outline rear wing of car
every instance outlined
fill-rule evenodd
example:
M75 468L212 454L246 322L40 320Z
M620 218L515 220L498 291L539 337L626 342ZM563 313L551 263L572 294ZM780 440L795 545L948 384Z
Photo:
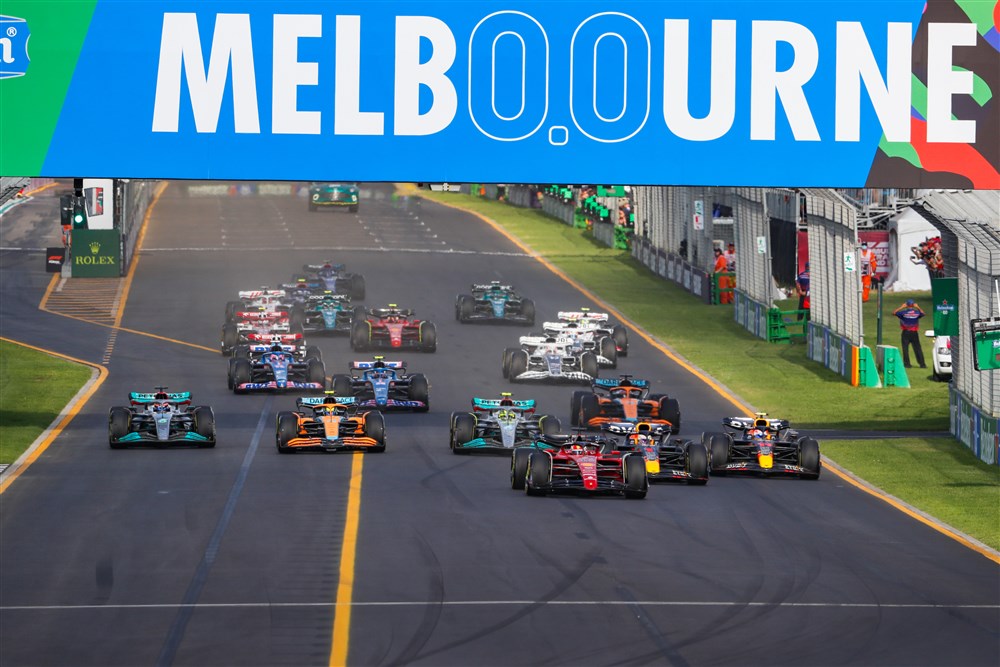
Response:
M235 313L235 319L249 321L271 321L275 320L288 319L289 315L287 311L239 311Z
M592 386L601 388L610 389L622 386L628 386L638 388L645 388L649 386L649 381L640 379L622 377L620 378L598 378L592 381Z
M286 293L284 289L268 289L264 290L256 290L238 291L238 298L243 299L252 299L266 296L271 297L285 297Z
M134 405L141 405L156 402L164 402L164 401L178 405L183 405L190 404L191 400L191 392L174 392L166 393L167 399L156 399L157 393L129 392L129 402Z
M604 322L608 321L609 317L608 313L599 313L587 311L559 311L556 316L564 322L577 321L585 321Z
M311 303L319 302L325 300L333 300L341 302L351 302L351 295L347 294L338 294L328 290L321 294L315 294L307 296L307 301Z
M248 346L250 354L259 354L271 351L273 343L271 344L255 344ZM290 353L294 353L298 351L298 346L291 344L281 344L282 351Z
M328 267L335 271L341 271L345 268L345 264L322 263L324 264L309 264L303 265L302 270L305 272L317 272Z
M248 342L255 343L283 344L292 344L297 343L303 340L303 334L299 333L284 333L280 334L266 333L249 333L245 336Z
M473 409L477 411L488 411L502 408L522 412L531 412L535 410L536 401L532 399L514 400L509 398L511 405L501 405L505 399L486 399L475 397L472 400Z
M372 370L376 369L376 361L352 361L349 365L350 370ZM406 371L406 362L402 361L382 361L381 363L383 368Z
M510 285L506 285L497 283L491 284L471 284L471 290L474 291L501 290L508 292L512 292L514 288Z

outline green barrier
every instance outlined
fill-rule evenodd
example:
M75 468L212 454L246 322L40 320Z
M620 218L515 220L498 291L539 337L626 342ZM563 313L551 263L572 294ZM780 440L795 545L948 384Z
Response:
M630 250L630 233L628 229L623 227L615 227L615 248L622 250Z
M809 310L793 310L783 311L776 308L772 308L767 311L767 332L766 341L771 342L791 343L795 340L805 340L807 327L809 320Z
M74 229L71 233L71 277L121 277L120 233L118 229L102 230Z
M723 272L710 274L711 286L711 295L710 302L715 305L722 304L723 302L722 298L724 294L733 294L735 291L735 272ZM720 278L727 278L727 287L720 287ZM733 299L731 298L727 300L731 303Z
M878 388L883 385L879 377L877 367L870 348L866 346L862 346L858 348L858 386L873 388Z
M900 351L897 347L886 345L880 345L878 349L884 380L884 387L895 387L910 388L911 386L906 370L901 357Z

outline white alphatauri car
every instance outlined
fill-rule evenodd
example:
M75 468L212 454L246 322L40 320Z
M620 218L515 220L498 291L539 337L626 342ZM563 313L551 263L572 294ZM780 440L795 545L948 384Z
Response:
M933 338L932 361L933 375L935 380L944 381L949 381L952 376L952 368L951 341L950 336L936 336L934 330L929 330L925 332L925 336L929 338Z

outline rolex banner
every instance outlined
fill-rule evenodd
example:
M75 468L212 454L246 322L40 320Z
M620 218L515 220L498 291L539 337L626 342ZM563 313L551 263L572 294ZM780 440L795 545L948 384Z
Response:
M119 277L121 260L120 245L120 230L89 230L80 229L72 231L71 250L72 277Z
M933 324L935 335L940 336L959 336L958 303L958 278L937 278L932 280Z

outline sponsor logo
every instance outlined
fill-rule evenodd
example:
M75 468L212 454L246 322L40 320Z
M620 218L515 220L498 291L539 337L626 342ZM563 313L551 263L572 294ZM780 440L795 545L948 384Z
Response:
M28 40L30 33L26 20L21 18L0 15L0 79L19 77L26 74L30 60L27 50Z
M94 241L89 244L89 246L91 253L96 255L100 250L100 243L96 241Z

